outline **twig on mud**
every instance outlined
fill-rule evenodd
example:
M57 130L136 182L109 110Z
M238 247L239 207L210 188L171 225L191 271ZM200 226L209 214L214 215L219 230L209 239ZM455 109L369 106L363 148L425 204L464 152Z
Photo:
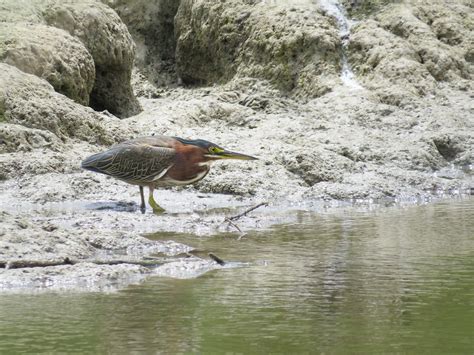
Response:
M238 240L239 240L247 234L241 230L239 226L230 220L230 219L226 217L224 220L224 222L228 222L230 227L231 224L234 228L236 228L240 234L238 238Z
M244 233L240 228L238 225L233 222L228 218L226 217L224 221L225 222L227 222L238 230L241 234Z
M268 202L262 202L257 205L252 207L237 215L229 217L226 217L226 220L228 220L232 221L237 220L246 215L252 211L262 206L268 206Z
M247 234L241 230L239 226L235 223L232 221L235 221L246 215L256 209L262 206L268 206L268 202L262 202L257 205L250 208L239 214L233 216L227 217L225 217L224 222L227 222L236 229L240 234L238 238L239 241L241 239Z

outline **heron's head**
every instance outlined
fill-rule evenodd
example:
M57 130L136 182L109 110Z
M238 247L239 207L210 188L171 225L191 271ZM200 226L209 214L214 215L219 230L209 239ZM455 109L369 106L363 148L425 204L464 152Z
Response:
M227 159L250 160L257 160L258 158L245 154L227 150L216 144L205 140L200 139L194 140L186 140L178 137L174 137L182 143L188 145L192 145L200 149L202 153L203 158L203 162L209 162L217 160Z

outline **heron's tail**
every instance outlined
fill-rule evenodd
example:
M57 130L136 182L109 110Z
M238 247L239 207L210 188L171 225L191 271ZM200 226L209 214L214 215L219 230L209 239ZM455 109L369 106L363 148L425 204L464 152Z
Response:
M114 155L111 151L105 151L107 152L98 153L90 156L85 159L81 162L81 168L91 171L100 173L107 174L107 169L113 161Z

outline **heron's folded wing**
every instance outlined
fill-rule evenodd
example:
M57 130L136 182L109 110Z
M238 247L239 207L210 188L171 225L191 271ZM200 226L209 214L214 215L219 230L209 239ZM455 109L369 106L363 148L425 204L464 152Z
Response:
M94 155L83 162L83 167L121 179L131 183L149 183L159 179L171 168L176 153L174 149L166 147L157 147L149 145L139 144L125 144L115 146L111 149L105 152Z

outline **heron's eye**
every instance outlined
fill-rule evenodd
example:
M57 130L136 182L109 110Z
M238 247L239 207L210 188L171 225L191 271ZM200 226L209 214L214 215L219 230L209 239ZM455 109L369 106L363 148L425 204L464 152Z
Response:
M220 153L221 151L222 153L222 149L219 148L214 146L211 146L209 149L210 152L216 154Z

